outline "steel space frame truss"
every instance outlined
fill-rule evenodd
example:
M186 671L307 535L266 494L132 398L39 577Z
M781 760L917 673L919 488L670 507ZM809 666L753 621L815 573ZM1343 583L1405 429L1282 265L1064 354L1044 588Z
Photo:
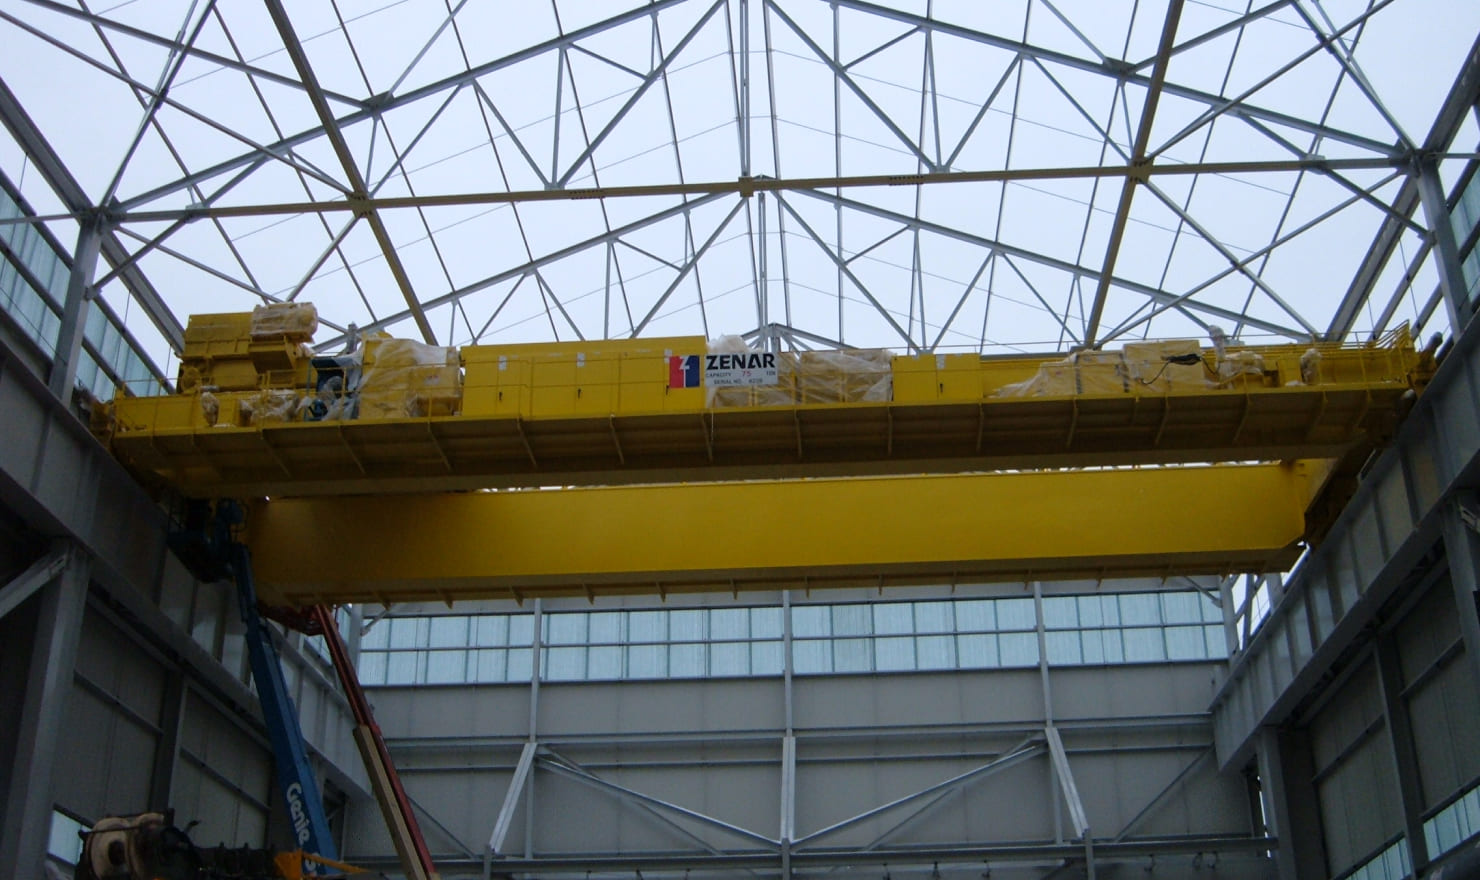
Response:
M1049 0L1029 0L1019 30L990 31L861 0L815 5L785 0L655 0L567 30L561 0L550 0L557 35L494 59L477 58L459 20L466 4L445 0L436 28L388 89L374 86L342 4L332 3L340 39L359 68L359 88L326 88L322 61L280 1L266 4L290 68L246 56L233 35L239 20L213 0L192 4L173 38L129 24L125 13L33 0L25 9L0 10L0 31L121 82L140 104L140 123L104 189L87 193L55 147L9 90L0 91L0 118L54 192L62 212L46 218L102 245L100 278L80 262L79 296L122 285L173 348L180 348L181 298L150 283L163 265L188 266L250 303L293 300L333 280L353 289L354 309L323 314L337 347L349 331L412 326L428 343L476 342L536 318L555 339L639 335L657 320L690 309L705 334L740 330L762 345L795 345L797 337L925 350L1027 345L991 316L1007 299L1050 317L1057 336L1036 345L1092 346L1143 333L1161 315L1292 339L1343 338L1352 331L1403 236L1416 235L1417 265L1433 254L1452 261L1447 211L1416 194L1434 183L1469 104L1452 98L1421 142L1402 130L1353 53L1372 17L1402 0L1375 0L1351 20L1334 21L1318 0L1272 0L1202 31L1182 21L1183 0L1167 2L1154 54L1132 59L1129 26L1122 46L1102 45ZM1340 302L1312 307L1264 278L1271 259L1301 244L1301 234L1359 205L1383 216L1371 258L1359 267ZM735 160L723 176L695 170L685 103L674 94L703 41L723 41ZM456 100L471 100L481 120L480 146L496 164L503 187L489 191L418 192L419 145L436 137ZM1264 246L1242 251L1223 241L1189 205L1198 182L1217 176L1271 182L1284 204ZM1010 194L1043 181L1091 184L1071 260L1012 243ZM1098 163L1037 166L1014 151L1018 129L1037 124L1020 100L1025 76L1046 82L1100 145ZM469 279L448 258L443 209L506 206L519 232L518 256ZM785 144L800 121L779 110L783 60L821 70L830 78L832 119L817 122L833 153L830 170ZM1009 59L959 137L942 135L942 102L963 102L938 85L945 43L999 52ZM233 220L309 216L323 237L306 247L289 283L270 283ZM272 138L253 136L182 95L181 70L244 78L270 123ZM551 136L507 118L488 86L489 77L554 59ZM1250 87L1227 91L1245 31L1275 19L1304 31L1303 48ZM1307 119L1261 103L1261 90L1309 60L1329 58L1339 70L1320 118ZM1160 272L1120 273L1122 245L1144 199L1177 227ZM632 179L612 146L638 125L644 101L662 107L669 138L648 151L672 161L665 172ZM969 229L935 219L927 204L937 190L996 183L995 203L995 223ZM551 247L529 204L599 199L601 231ZM1219 40L1235 40L1218 93L1187 85L1175 75L1180 60ZM593 113L572 59L595 63L629 83L612 114ZM975 167L961 158L981 126L1000 113L1009 119L1003 167ZM1236 127L1279 155L1229 162L1208 159L1216 126ZM896 158L878 173L855 174L843 155L865 140L851 117L861 116ZM182 117L240 145L235 157L203 161L175 127ZM1347 130L1329 119L1341 89L1353 91L1386 128L1378 133ZM1348 195L1302 223L1292 219L1302 184L1313 177L1333 182ZM943 279L931 265L928 243L944 238L976 255L970 277ZM124 186L146 139L162 144L172 163L141 193ZM887 82L867 72L869 61L918 40L920 69ZM709 325L713 302L735 292L754 299L752 328ZM872 273L886 246L909 244L907 297ZM594 290L551 279L554 268L599 254L605 276ZM705 257L735 239L743 240L749 277L719 276ZM1169 282L1177 255L1193 245L1215 255L1195 284ZM1173 100L1199 111L1170 137L1156 127L1158 105ZM1419 272L1411 265L1369 329L1385 330ZM614 33L648 43L645 66L601 48ZM1034 17L1056 19L1072 36L1072 50L1032 37ZM158 77L124 63L135 43L166 53ZM419 84L419 63L453 49L458 71ZM918 111L907 126L884 93L904 85L918 93ZM418 242L430 244L437 268L414 275L401 253ZM307 99L318 124L290 131L283 101ZM269 171L285 169L297 187L263 195L251 185ZM202 223L215 231L214 257L176 238ZM1116 207L1104 242L1091 233L1102 194ZM1088 75L1112 90L1113 100L1099 107L1075 81ZM1229 278L1244 286L1242 308L1207 292ZM607 205L620 198L656 206L616 220ZM632 290L635 279L656 272L666 279L647 295ZM880 187L905 187L914 205L904 212ZM826 319L799 317L820 296L831 302ZM385 220L412 211L419 238ZM823 266L835 280L826 290L801 265ZM223 36L230 52L199 45L206 32ZM876 313L872 331L857 329L859 309ZM1472 87L1473 55L1454 94ZM397 113L420 110L420 123L406 127ZM351 247L368 230L374 253ZM1196 159L1173 152L1200 143ZM1165 184L1190 181L1184 196Z

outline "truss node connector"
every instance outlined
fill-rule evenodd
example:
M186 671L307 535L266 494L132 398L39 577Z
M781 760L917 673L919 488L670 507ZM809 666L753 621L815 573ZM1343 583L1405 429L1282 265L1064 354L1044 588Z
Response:
M1301 161L1310 170L1322 173L1328 173L1330 169L1328 161L1324 155L1312 153L1302 154Z
M358 190L347 195L346 202L356 218L367 218L375 213L375 209L370 198L365 192Z
M738 192L742 198L752 198L755 192L755 177L746 175L738 178Z
M1154 166L1154 162L1149 156L1133 160L1129 167L1129 177L1141 183L1149 182L1152 170Z
M1122 59L1106 57L1101 62L1102 67L1110 74L1119 78L1123 78L1132 74L1135 70L1135 65L1126 60Z

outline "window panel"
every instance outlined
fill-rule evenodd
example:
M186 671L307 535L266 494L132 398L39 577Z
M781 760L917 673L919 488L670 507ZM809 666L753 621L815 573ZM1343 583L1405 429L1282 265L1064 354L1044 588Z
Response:
M507 652L503 650L485 650L476 651L476 662L475 681L487 683L506 681L507 665Z
M382 620L371 624L368 631L364 631L361 637L361 650L371 650L388 647L389 639L389 630L388 621Z
M628 622L630 642L639 643L663 642L667 640L667 619L666 612L657 611L630 612Z
M824 606L809 606L792 607L793 634L794 638L801 638L831 635L830 609Z
M872 670L872 639L837 639L833 641L833 669L837 672L867 672Z
M1104 631L1090 630L1079 633L1080 638L1082 657L1082 662L1089 664L1103 664L1106 660L1103 641Z
M1002 667L1037 666L1038 656L1036 635L1031 633L1006 633L999 636L999 646Z
M705 677L706 673L706 646L699 644L682 644L670 646L670 676L677 678Z
M593 644L615 644L623 641L622 628L623 614L619 612L593 612L588 615L588 632L589 642Z
M726 639L743 639L749 637L749 612L745 609L714 609L709 612L710 637L715 640Z
M389 644L391 648L412 648L423 647L427 644L425 632L430 629L425 618L389 618L382 622L390 627L390 633Z
M529 646L533 644L533 615L519 615L508 618L508 645L513 646Z
M710 650L711 674L717 676L743 676L749 674L750 670L749 664L750 656L749 644L743 643L717 643L712 645Z
M997 635L964 635L958 637L959 659L961 668L991 668L999 665L997 641Z
M53 811L49 830L47 852L51 856L75 867L81 855L83 843L80 833L90 829L59 811Z
M704 629L705 617L705 612L701 610L677 610L669 612L669 638L673 641L703 641L706 636Z
M1076 599L1077 609L1080 625L1086 627L1098 627L1106 625L1102 609L1101 596L1083 596Z
M1053 665L1076 665L1083 662L1080 633L1076 631L1053 631L1045 634L1045 645L1049 663Z
M1160 623L1160 603L1156 595L1146 595L1123 595L1119 597L1121 621L1128 626L1136 626L1155 625Z
M507 681L529 681L532 677L532 649L528 648L510 649L507 655ZM532 624L530 630L532 634Z
M832 607L832 633L837 636L858 635L866 635L870 634L871 618L868 605L844 605Z
M667 676L667 646L634 646L628 649L628 676L632 678L660 678Z
M440 617L432 618L430 625L430 647L462 647L468 645L468 617Z
M570 645L585 644L587 640L587 620L586 613L563 613L544 616L545 642L551 645Z
M1004 632L1036 629L1036 615L1034 609L1034 601L1030 598L996 600L996 611L999 630Z
M815 674L832 672L832 646L829 641L797 641L793 643L793 659L795 674Z
M417 662L419 654L415 652L399 652L386 655L388 660L386 683L390 685L400 685L417 683Z
M1201 623L1203 619L1202 607L1206 601L1204 597L1197 593L1163 593L1161 597L1163 621L1168 624Z
M784 645L780 642L754 642L750 644L751 662L751 671L753 675L781 675L784 671Z
M586 647L555 647L545 649L545 665L542 673L545 680L556 681L567 681L584 679L586 672Z
M913 605L909 603L891 603L873 606L873 633L880 635L888 635L913 634L915 625Z
M1205 642L1201 626L1168 627L1165 631L1168 660L1180 660L1205 659L1207 654Z
M995 605L991 600L964 600L956 603L955 615L959 632L991 632L997 628Z
M1071 597L1052 597L1043 599L1044 622L1047 629L1067 629L1079 626L1078 599Z
M779 608L751 608L750 613L750 624L752 636L756 638L781 638L783 634L783 610Z
M361 654L358 670L359 679L363 685L379 685L385 683L387 663L387 654L375 652L366 652Z
M508 644L509 617L501 616L483 616L476 619L476 644L485 647L503 646Z
M915 603L915 633L943 633L954 632L955 626L952 611L953 602L925 602Z
M876 654L876 669L881 672L890 671L907 671L915 669L915 639L910 637L891 637L878 639L875 646Z
M1165 644L1162 628L1131 628L1123 631L1124 641L1125 659L1130 662L1146 662L1166 659Z
M1216 659L1226 659L1228 654L1227 647L1227 638L1224 627L1220 624L1215 626L1204 626L1203 630L1207 656Z
M430 651L427 663L427 683L435 684L463 683L466 679L466 651L457 650Z
M620 679L623 675L623 648L616 646L592 647L588 649L588 660L587 677L591 680L609 680Z
M1222 623L1224 620L1223 610L1219 604L1210 596L1199 594L1200 606L1202 610L1202 621L1206 623Z
M950 669L956 667L955 640L952 636L924 636L917 639L916 647L918 668L923 670L932 669Z

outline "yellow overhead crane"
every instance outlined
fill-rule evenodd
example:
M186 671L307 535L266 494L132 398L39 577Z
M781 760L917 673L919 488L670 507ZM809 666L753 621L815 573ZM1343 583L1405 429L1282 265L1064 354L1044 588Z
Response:
M310 306L191 317L176 395L119 398L95 427L128 466L193 498L256 498L248 530L263 597L283 604L757 588L789 583L814 586L1266 570L1285 567L1343 500L1358 465L1395 430L1403 405L1432 375L1433 356L1416 350L1405 327L1370 345L1200 346L1197 341L1145 342L1067 356L894 355L881 351L756 352L695 337L445 348L375 336L342 356L314 356L305 347L317 322Z

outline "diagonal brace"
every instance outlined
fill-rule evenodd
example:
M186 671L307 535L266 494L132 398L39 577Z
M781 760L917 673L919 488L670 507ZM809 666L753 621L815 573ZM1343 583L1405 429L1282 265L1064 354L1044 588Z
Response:
M0 590L0 620L56 577L67 566L70 556L66 549L56 549L35 562L22 573L11 580Z

